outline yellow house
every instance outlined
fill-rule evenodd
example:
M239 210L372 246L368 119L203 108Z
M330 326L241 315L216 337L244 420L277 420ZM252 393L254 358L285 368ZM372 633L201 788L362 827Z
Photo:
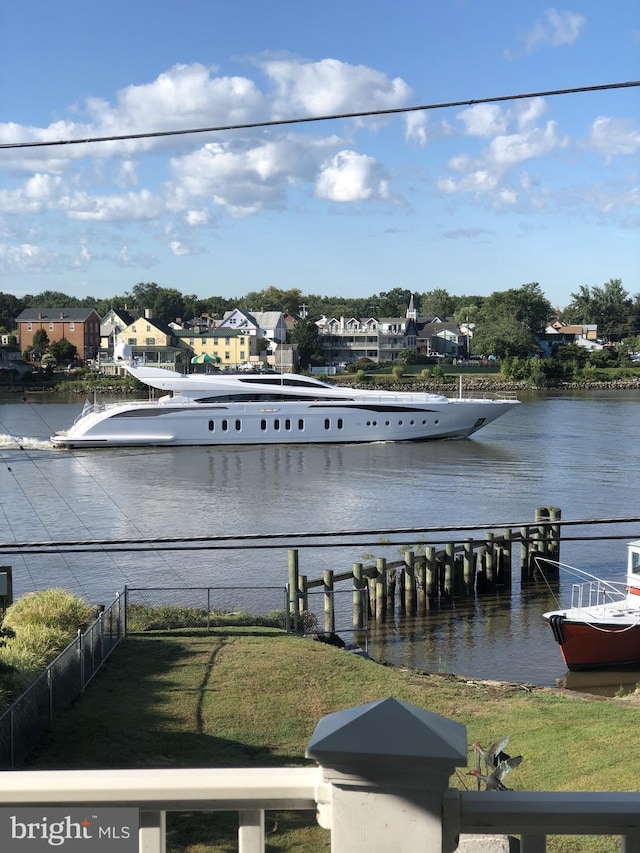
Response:
M123 330L113 335L114 348L117 344L124 343L129 345L133 357L139 361L149 364L173 369L182 372L184 367L189 363L191 354L188 348L173 328L167 324L148 316L137 319ZM104 358L108 358L107 352Z
M257 347L259 340L255 335L243 334L240 330L227 328L214 328L202 332L194 330L175 330L176 337L194 353L194 357L210 356L213 362L221 368L228 367L235 368L248 362L259 360Z

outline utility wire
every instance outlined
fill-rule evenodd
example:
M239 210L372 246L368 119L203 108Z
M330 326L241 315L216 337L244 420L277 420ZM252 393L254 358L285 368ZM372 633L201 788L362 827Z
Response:
M60 140L17 142L0 144L0 149L32 148L156 138L174 136L273 127L354 118L374 117L414 112L436 110L458 107L544 97L631 88L640 86L640 80L607 84L490 97L375 110L362 111L287 119L283 119L185 129L149 132Z
M399 535L438 534L444 532L452 532L523 528L533 529L598 524L621 524L640 523L640 516L627 517L525 522L511 522L424 527L394 528L371 530L318 531L292 533L232 534L215 536L187 537L126 538L112 539L41 541L0 543L0 553L7 553L16 549L27 549L54 548L59 550L108 545L111 549L120 546L148 546L162 550L178 550L188 546L193 550L237 549L286 547L287 543L296 543L296 547L319 547L311 542L303 541L321 538L341 540L330 547L343 547L347 545L382 545L409 544L405 541L389 541L388 536ZM608 536L576 537L575 541L590 539L634 539L632 535L623 534ZM285 545L267 545L265 541L286 540ZM366 542L361 541L361 537L369 537ZM328 543L320 543L325 547L329 547ZM568 537L563 537L563 541L568 541Z

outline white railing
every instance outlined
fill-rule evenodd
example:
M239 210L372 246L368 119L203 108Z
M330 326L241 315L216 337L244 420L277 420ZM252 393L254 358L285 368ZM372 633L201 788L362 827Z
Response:
M292 768L11 771L0 773L0 807L10 816L2 822L2 834L10 824L11 809L37 807L44 816L47 808L74 807L136 808L139 812L138 849L141 853L166 853L165 815L167 811L239 811L239 853L265 853L265 811L315 810L320 826L331 831L331 853L385 853L404 850L413 853L451 853L457 848L461 834L466 834L465 850L472 850L469 836L520 836L522 853L544 853L547 835L620 835L622 853L640 853L640 793L599 793L495 791L459 791L448 788L448 781L456 766L467 765L466 729L463 725L394 699L386 699L324 717L318 724L307 749L307 757L317 760L316 767ZM489 848L482 849L505 850L498 840ZM7 849L5 835L0 838L0 848Z

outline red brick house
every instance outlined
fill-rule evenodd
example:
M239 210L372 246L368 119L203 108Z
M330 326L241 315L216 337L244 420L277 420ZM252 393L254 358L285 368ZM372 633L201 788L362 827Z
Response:
M20 351L23 352L32 346L35 333L41 328L45 331L50 342L57 341L64 338L76 347L79 360L83 363L96 357L100 346L100 330L101 318L94 308L62 308L35 308L25 309L16 319Z

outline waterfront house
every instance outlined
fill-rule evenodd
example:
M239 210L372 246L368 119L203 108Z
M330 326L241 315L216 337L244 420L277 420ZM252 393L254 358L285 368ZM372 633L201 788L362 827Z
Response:
M173 329L175 336L192 353L191 358L203 358L209 356L210 362L221 367L236 368L249 362L260 362L260 343L262 339L243 330L231 328L216 327L212 328Z
M193 353L186 343L179 337L175 330L167 324L152 317L150 311L146 311L144 316L137 319L131 324L121 331L114 333L114 345L125 343L130 347L133 358L141 362L186 373ZM118 366L108 363L100 363L106 373L119 371Z
M22 353L33 346L34 335L40 330L44 330L50 342L66 339L70 344L75 345L80 362L84 363L96 357L100 346L100 327L101 319L95 309L83 308L42 308L26 308L16 319L19 347Z

